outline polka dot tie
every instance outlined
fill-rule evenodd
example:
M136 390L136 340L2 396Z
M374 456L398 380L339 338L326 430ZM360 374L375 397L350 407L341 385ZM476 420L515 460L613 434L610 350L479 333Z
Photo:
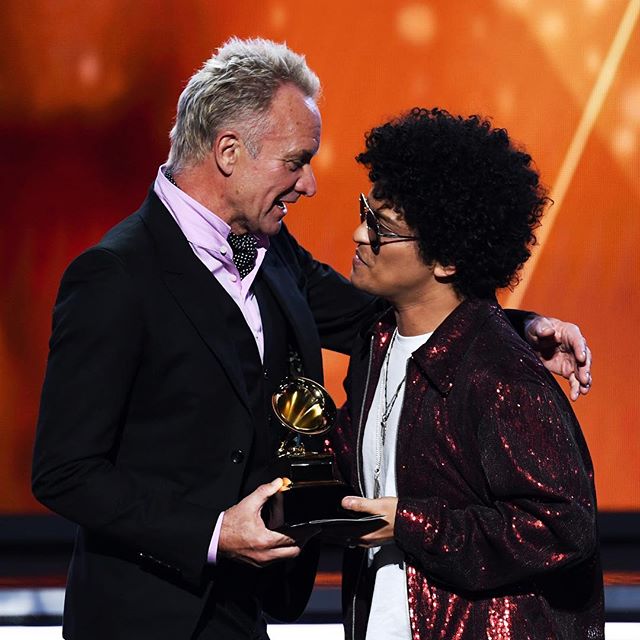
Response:
M227 240L233 251L233 261L242 279L252 271L255 265L257 254L257 239L250 233L239 235L230 232L228 236Z
M241 279L250 273L254 268L257 256L257 239L251 234L238 235L230 232L228 236L227 240L233 251L233 261L239 272ZM169 170L165 170L165 177L175 186L179 188L172 174Z

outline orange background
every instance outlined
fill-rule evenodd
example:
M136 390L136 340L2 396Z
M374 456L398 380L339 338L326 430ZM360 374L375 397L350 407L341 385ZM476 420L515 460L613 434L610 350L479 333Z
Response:
M50 316L59 278L69 260L140 203L168 149L168 133L179 93L191 73L230 35L266 37L283 41L304 54L323 82L323 142L315 163L319 195L292 208L286 221L304 245L348 275L352 251L351 234L357 219L357 193L367 190L366 175L352 160L362 146L364 130L412 106L441 106L455 113L488 115L528 147L556 201L535 268L525 273L520 306L579 323L595 354L594 390L575 405L594 458L601 509L640 510L640 407L637 390L639 312L640 138L640 33L637 21L626 41L614 43L625 13L633 18L640 2L627 0L345 1L266 0L262 2L79 0L4 0L0 21L0 113L2 204L0 211L0 271L4 276L0 302L0 513L39 512L29 490L30 456L50 327ZM339 400L345 357L326 357L329 388ZM584 145L570 146L586 117ZM560 199L555 191L562 175L567 178Z

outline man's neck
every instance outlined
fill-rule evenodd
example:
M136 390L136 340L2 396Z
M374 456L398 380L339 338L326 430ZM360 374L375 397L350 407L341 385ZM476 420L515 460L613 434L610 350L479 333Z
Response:
M178 172L173 172L173 177L178 187L192 198L214 213L220 218L229 224L228 216L222 195L222 190L217 188L216 181L216 177L203 163L198 165L188 167Z
M445 290L434 292L419 300L400 302L393 305L397 323L398 331L402 336L409 336L420 335L434 331L444 320L463 300L448 286Z

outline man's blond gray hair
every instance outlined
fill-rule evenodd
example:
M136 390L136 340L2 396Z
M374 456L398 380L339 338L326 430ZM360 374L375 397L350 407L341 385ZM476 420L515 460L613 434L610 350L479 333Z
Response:
M253 39L243 40L233 36L193 75L179 98L175 123L170 133L171 146L168 162L169 168L175 173L202 160L211 149L216 135L222 128L232 127L238 129L249 152L255 157L260 152L260 141L268 123L267 115L277 89L284 84L291 84L299 88L305 96L316 99L320 90L320 82L317 75L309 68L303 56L290 50L286 45L263 39Z

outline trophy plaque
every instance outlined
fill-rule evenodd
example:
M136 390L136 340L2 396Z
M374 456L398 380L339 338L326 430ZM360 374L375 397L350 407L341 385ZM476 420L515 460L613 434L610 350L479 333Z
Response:
M334 469L335 461L332 454L310 451L305 447L304 439L326 433L334 427L337 414L336 406L329 394L321 385L310 379L302 377L293 377L284 379L272 396L272 408L280 423L290 432L280 445L272 469L274 476L285 478L285 485L269 502L265 519L268 527L275 530L282 530L314 523L321 524L328 521L350 519L354 514L343 509L340 504L343 497L352 494L352 490L347 484L336 479Z

